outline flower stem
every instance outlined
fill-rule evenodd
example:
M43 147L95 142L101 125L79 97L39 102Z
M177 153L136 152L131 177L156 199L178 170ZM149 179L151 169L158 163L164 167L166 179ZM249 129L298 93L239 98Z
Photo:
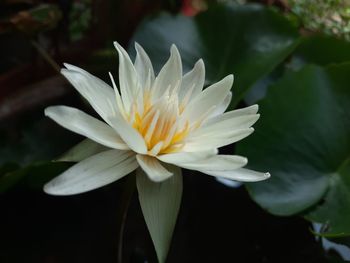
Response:
M125 183L123 192L121 198L121 204L119 216L118 221L120 228L119 227L118 240L118 263L122 263L123 258L122 254L123 250L123 243L124 233L126 222L129 207L135 190L135 173L131 173L133 174L128 175Z
M30 42L32 45L42 57L47 63L53 67L53 69L59 73L60 73L60 67L51 57L43 47L41 47L39 43L38 43L34 40L30 40Z

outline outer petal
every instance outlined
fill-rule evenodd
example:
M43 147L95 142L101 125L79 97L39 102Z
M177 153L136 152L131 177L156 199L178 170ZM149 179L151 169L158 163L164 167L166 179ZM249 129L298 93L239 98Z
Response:
M137 74L133 64L130 59L129 56L123 47L116 42L114 42L115 48L117 49L119 56L119 84L124 105L126 111L130 111L130 107L137 93L139 84Z
M154 157L149 156L145 155L141 155L137 154L136 158L140 166L148 176L153 182L159 182L163 181L167 179L173 175L174 174L170 172L160 164L160 162Z
M189 139L193 137L202 136L208 135L209 136L217 134L225 131L229 132L235 130L243 129L251 127L259 118L260 116L259 114L255 114L253 115L249 115L234 117L227 119L221 118L224 120L214 122L210 124L204 125L192 133L189 137Z
M179 91L179 101L181 102L184 98L191 88L192 89L191 96L192 99L199 95L203 88L205 79L205 68L204 63L202 59L200 59L195 65L193 69L183 76L181 84Z
M202 151L215 148L219 148L223 146L231 144L240 140L250 135L254 130L252 127L247 129L243 129L230 131L219 131L215 134L207 134L199 136L194 136L187 140L186 141L184 146L181 150L188 152L193 152Z
M65 106L52 106L45 109L45 115L49 117L55 121L62 126L72 131L87 137L103 145L111 148L122 149L128 149L128 147L121 138L111 127L104 123L77 109Z
M49 194L56 195L71 195L86 192L98 188L113 182L121 178L136 169L138 166L135 156L132 152L113 150L103 152L88 158L80 162L69 169L59 176L55 178L44 186L44 191Z
M177 164L179 165L179 166L187 169L196 170L205 170L226 171L230 171L244 166L248 163L247 158L235 155L216 155L205 159L199 160L195 162L186 162Z
M215 117L224 113L229 106L232 98L232 92L229 92L225 99L224 98L223 102L218 105L209 117L209 119Z
M137 53L134 66L138 75L138 76L141 86L143 86L146 84L149 73L151 78L151 83L153 83L155 77L153 67L151 61L148 56L146 52L144 50L139 44L135 42L135 48Z
M98 114L106 121L106 117L114 114L119 111L114 101L114 93L112 88L107 84L103 81L82 69L72 65L64 64L68 69L62 69L61 72L70 82L74 87L89 103Z
M137 130L130 126L129 122L128 124L122 117L113 116L115 117L110 117L109 120L112 126L118 133L125 143L134 151L138 153L144 154L147 153L147 147L145 142L143 138Z
M180 207L183 186L182 181L181 169L173 166L170 168L174 175L167 180L160 183L156 183L150 180L143 171L142 169L137 169L137 174L136 178L137 186L141 208L157 254L158 260L161 263L165 262L170 245L178 214Z
M73 147L61 156L54 161L73 162L77 162L81 161L98 153L110 150L110 148L104 146L93 141L89 139L85 139Z
M230 119L236 118L237 117L249 115L253 115L257 113L259 108L257 104L254 105L240 109L235 110L227 112L221 115L215 116L207 120L203 125L203 126L207 126L212 124Z
M189 162L195 162L203 159L207 159L207 158L217 154L219 150L215 149L210 150L198 152L180 152L158 155L157 158L158 159L163 162L175 164Z
M233 180L245 182L252 182L261 181L269 178L271 174L267 173L263 173L243 168L239 168L239 169L223 171L205 170L201 170L201 172L212 176L220 177Z
M183 115L186 118L191 122L195 121L205 112L209 109L216 106L221 104L229 93L233 83L233 75L229 75L219 82L216 83L207 88L200 94L196 98L191 101L185 109Z
M170 87L170 91L180 84L182 77L182 64L180 55L175 45L172 45L171 49L171 53L170 57L166 63L161 70L156 78L153 89L154 89L154 99L156 99L162 96L166 90Z

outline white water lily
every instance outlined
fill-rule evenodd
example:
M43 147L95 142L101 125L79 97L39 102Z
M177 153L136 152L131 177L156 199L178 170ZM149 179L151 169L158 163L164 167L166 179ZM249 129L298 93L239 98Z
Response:
M45 185L45 192L55 195L72 195L92 190L113 182L136 170L137 187L141 206L160 262L165 261L180 204L182 189L181 168L196 170L208 175L246 182L260 181L268 178L270 174L257 172L243 168L247 163L247 158L235 155L218 155L218 148L238 141L248 136L254 131L251 127L259 118L257 105L224 113L231 100L231 87L233 83L233 75L229 76L203 90L205 75L204 61L199 60L191 71L183 76L181 58L176 46L172 45L170 57L156 77L150 59L140 45L136 44L137 56L133 64L127 53L119 44L114 43L119 55L119 90L110 74L113 88L101 80L79 68L68 64L61 72L90 104L103 120L98 120L77 109L65 106L53 106L46 109L45 114L64 127L88 138L69 152L62 160L69 161L81 161Z

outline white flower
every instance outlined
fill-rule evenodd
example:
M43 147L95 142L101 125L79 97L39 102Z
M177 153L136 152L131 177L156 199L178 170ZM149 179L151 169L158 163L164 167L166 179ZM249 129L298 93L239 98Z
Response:
M46 109L45 114L64 127L90 139L77 147L68 159L75 160L83 159L73 155L82 154L87 157L44 186L45 192L55 195L72 195L98 188L117 180L137 169L137 183L142 209L160 260L164 262L178 211L182 191L181 168L196 170L209 175L240 181L250 182L263 180L269 177L269 173L261 173L242 168L247 164L247 158L235 155L219 155L217 148L239 141L255 131L251 127L259 118L257 105L224 113L231 100L231 87L233 83L233 75L229 76L203 90L205 75L204 63L201 59L195 64L193 69L183 76L181 59L175 44L171 48L171 54L169 59L156 77L150 59L140 45L135 45L137 53L134 65L127 53L119 44L114 43L119 55L119 91L110 73L113 88L101 80L79 68L68 64L61 72L90 104L104 121L94 118L77 109L65 106L53 106ZM156 213L163 214L167 217L166 222L158 222L161 226L155 225L149 217ZM165 235L157 232L158 227L169 228L170 234ZM151 207L153 202L157 202L157 211ZM163 207L165 211L158 211ZM102 145L98 147L95 143Z

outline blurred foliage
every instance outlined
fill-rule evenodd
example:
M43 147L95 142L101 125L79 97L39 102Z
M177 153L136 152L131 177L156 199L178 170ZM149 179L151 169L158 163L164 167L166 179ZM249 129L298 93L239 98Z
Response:
M63 152L67 150L76 140L77 136L69 132L62 129L57 130L57 125L53 123L48 119L43 117L35 120L26 121L13 127L18 132L5 132L5 129L2 129L0 144L0 193L8 190L20 183L30 187L40 187L51 178L57 175L67 168L70 164L51 163L51 160L57 157Z
M62 18L62 14L60 10L57 5L51 4L41 4L33 8L26 10L20 11L7 17L2 19L0 23L0 33L4 33L9 32L15 30L30 36L32 36L44 31L50 30L56 27L58 23Z
M41 191L43 185L67 169L73 164L61 162L59 163L46 162L36 162L22 168L15 169L13 165L12 169L5 172L0 170L0 194L5 192L9 190L14 187L22 187ZM5 166L6 168L11 164L6 164Z
M157 70L163 65L169 54L169 47L172 43L176 44L183 58L184 71L189 71L198 58L203 58L206 66L206 84L208 85L217 81L229 74L234 73L236 77L234 87L234 95L231 107L235 106L243 97L246 91L258 80L270 72L290 54L298 43L298 36L296 28L286 19L275 11L256 5L243 6L231 5L217 5L192 18L181 15L174 16L163 14L145 21L140 25L131 42L137 41L143 46L150 56ZM129 53L134 53L134 47L129 47ZM156 42L152 41L157 38Z
M72 4L71 10L69 14L69 18L70 22L69 29L70 38L73 42L74 41L81 39L89 28L92 19L91 0L85 0L81 1L73 1Z
M322 32L329 35L334 35L345 39L350 41L350 0L289 0L290 7L292 12L298 16L302 23L305 28L312 31Z

